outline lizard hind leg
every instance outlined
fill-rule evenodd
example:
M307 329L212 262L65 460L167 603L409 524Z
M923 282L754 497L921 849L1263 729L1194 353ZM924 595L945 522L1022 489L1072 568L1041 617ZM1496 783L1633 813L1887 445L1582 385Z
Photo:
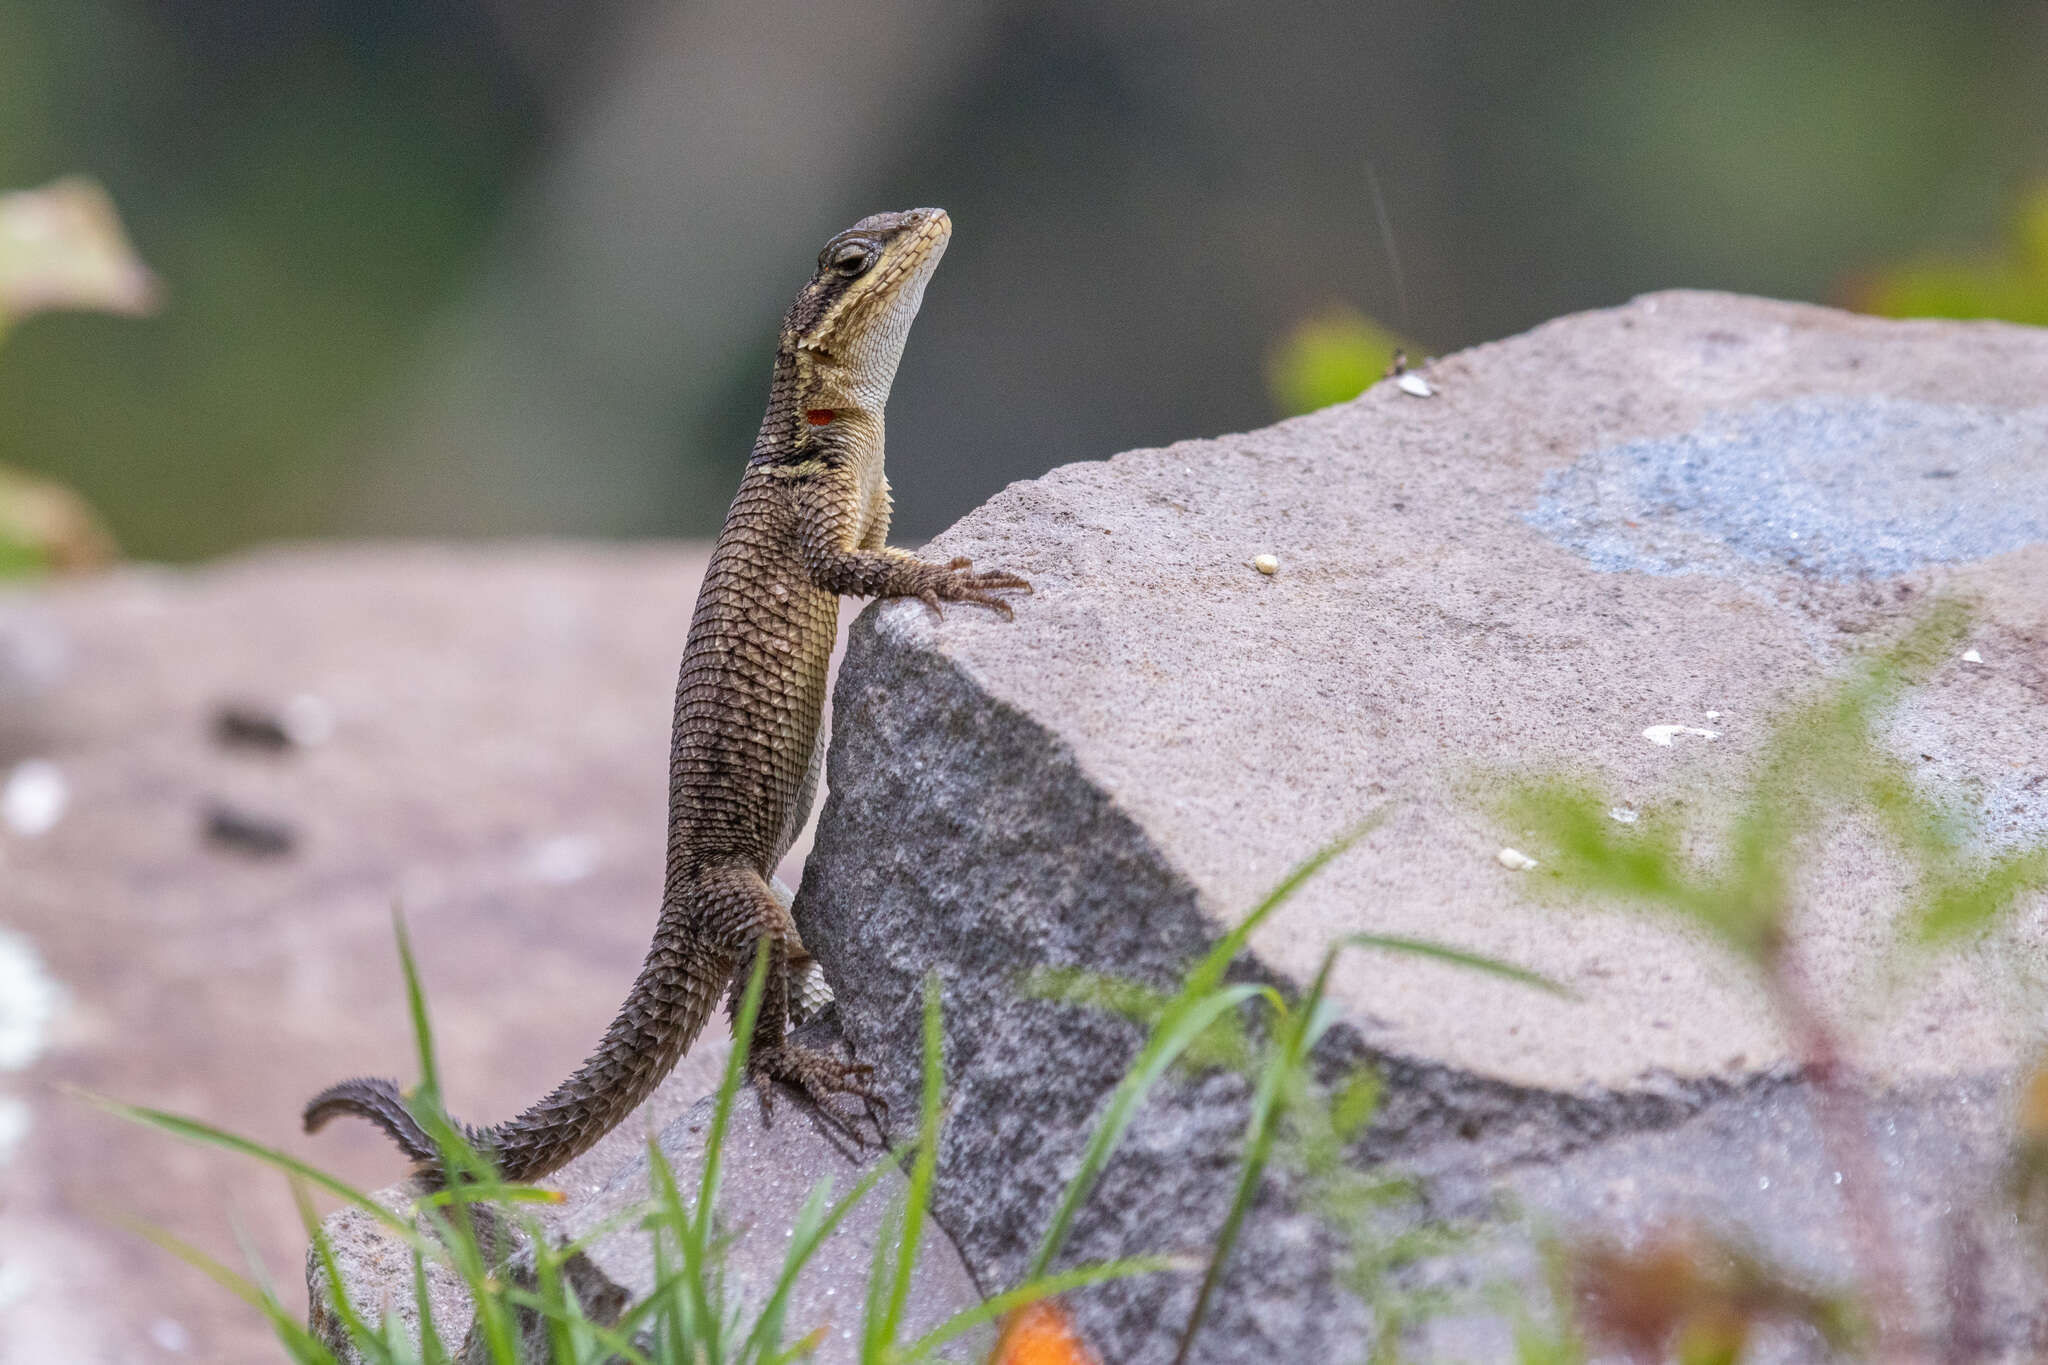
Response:
M816 974L816 963L803 948L785 902L758 875L746 870L727 877L717 918L736 951L737 964L729 991L728 1012L737 1028L740 1005L760 943L767 941L770 958L762 997L748 1049L747 1069L759 1092L764 1123L772 1121L776 1083L788 1084L804 1093L827 1120L852 1133L855 1121L837 1102L844 1098L856 1099L879 1134L887 1135L887 1104L872 1084L873 1066L788 1040L788 1026L803 1008L795 993L804 990Z

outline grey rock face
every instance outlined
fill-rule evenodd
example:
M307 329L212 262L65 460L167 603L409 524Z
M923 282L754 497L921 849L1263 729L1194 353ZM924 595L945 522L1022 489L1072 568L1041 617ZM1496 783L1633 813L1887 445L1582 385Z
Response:
M1335 970L1328 1062L1378 1061L1390 1086L1372 1150L1432 1177L1441 1210L1472 1212L1512 1192L1541 1219L1628 1235L1678 1213L1727 1225L1826 1277L1851 1270L1839 1201L1806 1120L1796 1061L1756 987L1688 932L1615 912L1534 905L1482 800L1501 770L1571 768L1635 808L1734 791L1777 709L1948 592L1979 602L1971 648L1898 709L1890 738L1934 792L1971 813L1994 848L2048 835L2048 334L1997 324L1891 323L1737 297L1677 292L1558 322L1436 363L1430 399L1382 383L1355 402L1264 430L1062 468L1001 493L933 546L1034 580L1013 625L962 609L935 623L916 603L871 607L856 623L841 676L826 805L795 913L834 983L856 1051L886 1068L900 1113L915 1081L920 980L942 977L953 1101L936 1212L987 1291L1019 1276L1138 1033L1101 1015L1025 998L1019 983L1037 965L1077 966L1165 986L1296 861L1372 809L1388 820L1254 934L1242 972L1298 989L1336 938L1354 930L1429 938L1525 964L1571 987L1569 1002L1442 964L1354 951ZM1882 1087L1900 1231L1925 1271L1948 1224L1996 1175L2009 1079L2030 1045L2015 983L2043 967L2040 914L2024 915L2002 943L1891 982L1880 958L1902 877L1872 830L1847 821L1808 864L1796 950L1817 991L1860 1027L1857 1061ZM1243 1084L1227 1077L1182 1083L1148 1106L1074 1234L1073 1258L1208 1248L1222 1219L1243 1121ZM1276 1181L1263 1195L1197 1358L1316 1360L1362 1355L1365 1315L1332 1288L1328 1239ZM1075 1306L1108 1361L1165 1361L1193 1295L1192 1275L1091 1290ZM2000 1262L1986 1330L2008 1346L2048 1327L2014 1269L2010 1229L1979 1229ZM1507 1228L1451 1277L1531 1273L1527 1234ZM1477 1322L1452 1341L1494 1355L1505 1329Z

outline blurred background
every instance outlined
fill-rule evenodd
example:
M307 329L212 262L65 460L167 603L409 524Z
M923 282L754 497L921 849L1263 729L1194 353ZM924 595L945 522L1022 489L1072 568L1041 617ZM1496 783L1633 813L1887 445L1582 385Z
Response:
M132 559L196 562L287 538L705 537L721 519L760 417L779 317L831 233L875 209L941 204L957 222L889 409L899 544L931 535L1009 481L1132 447L1250 428L1357 394L1403 345L1418 360L1668 286L1725 288L1884 312L2048 321L2048 12L2041 0L1529 4L1025 0L0 0L0 579ZM362 1124L310 1141L295 1132L298 1096L354 1069L410 1075L410 1043L389 949L393 898L417 928L456 1113L509 1114L575 1064L639 961L659 889L668 703L699 550L566 544L251 556L190 577L126 572L0 592L0 1360L279 1359L262 1323L121 1228L132 1217L179 1229L237 1266L246 1242L294 1287L305 1238L290 1200L239 1162L119 1126L48 1088L53 1079L193 1114L316 1158L366 1187L396 1174L388 1145ZM670 1084L687 1104L723 1061L708 1038Z
M0 0L0 188L29 188L78 172L103 184L160 288L146 320L54 311L14 328L0 359L0 464L77 489L130 556L185 561L280 537L455 534L698 535L715 530L758 420L778 318L827 235L869 211L932 202L952 211L958 231L909 352L890 415L900 540L927 537L1008 481L1121 449L1248 427L1353 392L1383 367L1389 332L1438 353L1661 287L1714 287L1891 311L2048 318L2048 9L2037 0L1875 0L1854 4L1392 4L891 0L854 6L731 0Z

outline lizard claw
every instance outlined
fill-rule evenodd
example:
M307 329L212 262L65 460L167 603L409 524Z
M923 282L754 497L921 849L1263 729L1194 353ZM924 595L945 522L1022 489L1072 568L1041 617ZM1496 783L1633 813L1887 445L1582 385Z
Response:
M1028 581L1015 574L1000 570L972 571L972 560L965 557L956 557L941 567L945 576L939 584L918 595L936 615L942 615L939 600L965 603L986 607L1008 620L1014 620L1014 611L1006 600L996 595L996 590L1016 590L1027 594L1033 591Z
M866 1118L886 1141L888 1104L872 1085L873 1066L809 1048L786 1044L749 1057L748 1066L759 1092L764 1126L770 1126L773 1101L770 1097L778 1080L802 1090L826 1119L860 1140L854 1119L827 1097L850 1096L860 1101Z

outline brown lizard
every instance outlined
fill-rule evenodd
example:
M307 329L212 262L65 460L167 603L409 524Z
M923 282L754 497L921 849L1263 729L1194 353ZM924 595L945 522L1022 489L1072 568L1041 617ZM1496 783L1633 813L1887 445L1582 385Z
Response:
M883 466L883 411L911 324L952 230L942 209L872 215L831 239L784 319L766 415L703 580L683 654L674 713L666 885L654 940L627 999L588 1060L550 1094L509 1122L464 1132L508 1180L533 1180L587 1150L649 1096L694 1040L723 994L732 1012L760 944L767 942L771 967L747 1062L767 1108L774 1081L792 1082L822 1106L835 1094L874 1102L870 1067L787 1042L792 998L812 968L772 871L809 815L823 761L818 732L841 595L978 604L1010 618L1012 608L993 590L1030 588L1013 573L973 570L965 558L933 564L885 544L892 505ZM436 1148L392 1081L356 1078L321 1092L304 1111L308 1133L340 1113L377 1122L428 1174L439 1174Z

